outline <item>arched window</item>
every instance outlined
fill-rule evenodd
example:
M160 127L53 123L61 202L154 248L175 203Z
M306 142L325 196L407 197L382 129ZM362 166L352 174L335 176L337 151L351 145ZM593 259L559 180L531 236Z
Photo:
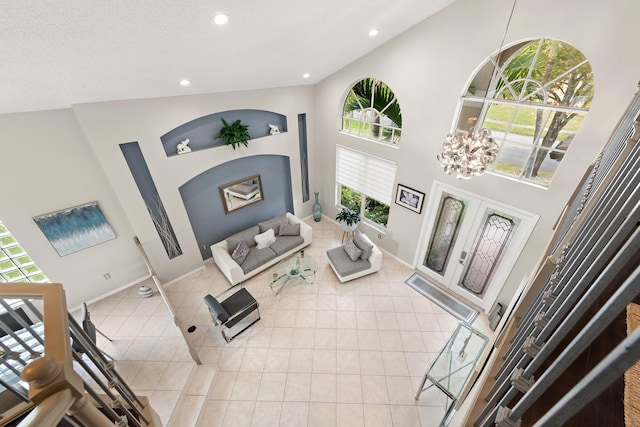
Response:
M350 90L345 99L342 116L342 131L351 134L375 141L397 145L400 141L402 121L400 106L393 91L384 83L374 78L366 78L356 83Z
M538 39L521 43L503 50L489 59L473 78L461 100L456 129L467 130L476 125L490 129L494 138L500 145L497 162L487 171L544 186L548 186L590 107L594 92L593 74L590 65L582 53L567 43L550 39Z

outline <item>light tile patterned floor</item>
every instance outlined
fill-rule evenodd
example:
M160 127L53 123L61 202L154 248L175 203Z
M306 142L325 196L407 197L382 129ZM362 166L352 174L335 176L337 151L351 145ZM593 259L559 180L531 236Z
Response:
M319 271L313 284L294 279L277 297L268 286L269 269L243 284L260 303L261 320L227 345L213 325L202 299L208 293L217 296L228 290L229 284L212 262L205 263L205 267L165 288L183 329L196 325L196 330L186 336L204 364L218 367L216 377L203 405L199 425L206 426L436 426L444 414L447 403L442 393L432 387L415 402L414 397L425 370L457 325L458 320L403 283L414 271L385 253L381 272L343 284L337 280L326 259L325 250L339 246L342 232L335 224L325 219L317 224L308 218L307 223L313 227L313 243L304 252L317 259ZM149 396L154 407L166 424L193 367L187 348L157 293L152 298L141 299L135 287L90 306L92 318L100 330L115 339L111 344L101 338L99 344L117 360L117 368L136 391ZM488 332L486 317L479 316L473 327ZM202 403L194 397L193 405Z

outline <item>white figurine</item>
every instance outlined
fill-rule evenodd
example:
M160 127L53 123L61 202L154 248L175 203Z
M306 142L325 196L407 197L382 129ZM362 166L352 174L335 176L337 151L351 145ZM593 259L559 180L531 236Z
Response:
M190 141L189 139L186 139L182 141L177 145L177 152L178 154L182 154L186 153L191 152L191 149L188 145Z
M279 134L281 134L280 133L279 129L277 125L268 124L268 125L270 129L269 133L272 135Z

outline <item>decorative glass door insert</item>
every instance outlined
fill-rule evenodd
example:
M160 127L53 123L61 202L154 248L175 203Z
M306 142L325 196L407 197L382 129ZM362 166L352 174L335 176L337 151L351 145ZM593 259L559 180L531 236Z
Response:
M459 285L468 291L481 298L483 298L495 270L502 256L510 241L509 239L516 226L515 222L511 219L496 213L491 213L487 217L479 233L476 237L472 250L469 255L463 275Z
M488 311L493 305L534 226L538 216L455 189L435 182L428 207L424 235L429 237L424 241L418 269L436 282L446 287L466 300Z
M449 260L452 250L457 238L464 212L465 204L462 199L457 199L450 195L446 195L442 200L436 226L423 264L434 271L442 274Z

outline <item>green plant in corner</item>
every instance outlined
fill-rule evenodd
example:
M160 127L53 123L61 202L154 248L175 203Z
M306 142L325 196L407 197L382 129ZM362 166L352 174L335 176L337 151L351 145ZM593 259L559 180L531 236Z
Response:
M242 125L241 120L237 120L230 125L222 118L221 120L223 125L218 135L213 139L222 139L225 145L231 145L235 151L237 145L243 144L247 148L250 137L248 130L249 125Z
M351 226L358 223L361 219L359 214L353 210L346 208L344 208L336 215L335 220L346 223L346 225Z

